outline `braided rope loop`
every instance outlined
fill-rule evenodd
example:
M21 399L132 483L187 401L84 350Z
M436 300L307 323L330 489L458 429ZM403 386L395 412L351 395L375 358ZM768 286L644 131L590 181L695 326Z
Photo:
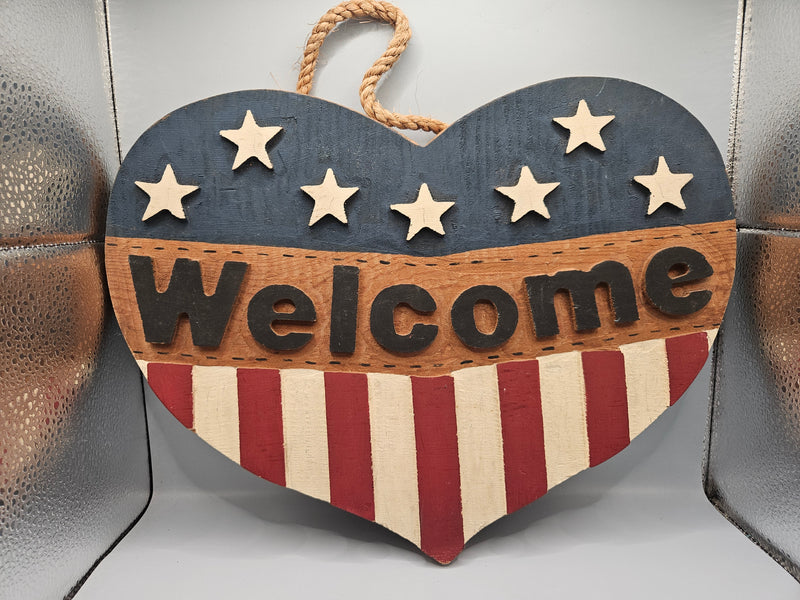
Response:
M378 0L349 0L341 3L325 13L314 27L305 47L296 89L298 93L308 95L311 90L315 71L321 47L325 38L340 22L355 18L362 19L366 18L382 21L394 26L394 34L386 50L365 74L359 89L360 100L365 113L371 118L386 125L400 129L421 130L439 133L447 126L441 121L418 115L402 115L387 110L378 102L375 92L378 81L393 66L407 46L412 33L407 19L401 10L390 3Z

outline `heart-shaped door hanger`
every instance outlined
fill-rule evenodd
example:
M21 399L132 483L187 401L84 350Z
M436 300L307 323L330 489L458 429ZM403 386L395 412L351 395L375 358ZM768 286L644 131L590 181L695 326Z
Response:
M164 117L138 139L121 166L109 204L106 261L111 297L125 338L157 396L185 426L249 471L376 522L409 539L437 561L449 563L480 528L529 503L569 477L616 454L682 395L703 365L725 309L733 277L736 239L731 194L723 162L708 132L684 108L656 91L618 79L587 77L550 80L501 97L450 125L426 146L418 146L386 126L350 110L307 95L261 90L229 93L188 105Z

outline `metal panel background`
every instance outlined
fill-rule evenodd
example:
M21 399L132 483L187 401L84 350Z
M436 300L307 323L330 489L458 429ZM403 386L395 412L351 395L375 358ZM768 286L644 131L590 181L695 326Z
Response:
M792 574L800 580L800 363L800 109L800 4L790 0L743 0L740 15L740 54L729 160L740 228L737 279L719 338L713 380L711 418L705 477L706 495L721 512Z
M446 569L432 564L396 535L321 502L264 481L244 471L179 424L153 396L149 397L155 484L154 500L140 523L102 563L79 592L78 599L301 597L348 598L532 598L608 598L797 597L796 583L778 565L729 525L702 496L700 464L706 427L709 369L705 369L683 399L615 458L564 483L539 500L490 526ZM738 0L606 0L517 0L441 2L398 0L415 32L408 49L379 88L378 97L385 107L451 121L495 97L538 81L573 75L619 76L653 87L680 102L704 123L720 148L726 146ZM156 120L183 104L228 91L256 88L293 89L303 43L313 24L336 0L281 2L277 0L111 0L110 5L112 47L123 152ZM335 31L324 45L314 94L357 110L360 78L391 37L389 26L352 22Z
M91 0L73 1L34 0L0 4L0 315L0 598L17 600L59 598L68 594L142 511L150 493L148 446L140 377L111 312L104 285L102 246L105 211L110 179L119 162L109 89L104 6Z

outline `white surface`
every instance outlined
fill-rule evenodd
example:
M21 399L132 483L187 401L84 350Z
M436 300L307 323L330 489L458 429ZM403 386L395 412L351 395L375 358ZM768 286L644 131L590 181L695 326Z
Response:
M78 600L142 598L431 598L438 597L685 598L714 597L783 599L799 595L795 581L716 512L702 495L700 474L708 390L707 368L682 399L617 457L562 484L545 497L481 531L451 566L439 567L405 541L378 526L250 475L181 427L153 397L149 402L156 489L153 502L141 522L97 569L77 596ZM721 148L726 146L736 20L736 0L695 1L629 0L442 2L401 0L415 33L409 49L377 93L385 107L416 112L451 121L500 95L539 81L570 75L608 75L637 81L667 94L688 108L706 125ZM185 103L232 90L263 87L293 90L301 49L314 21L330 7L329 1L288 2L111 0L112 41L123 154L150 123ZM315 94L358 110L357 90L362 73L383 50L391 34L387 26L349 23L325 43Z
M100 566L77 595L77 600L301 598L566 598L671 600L677 598L764 598L779 600L799 597L796 581L717 513L701 493L700 464L708 375L707 368L682 400L614 459L572 478L536 502L482 530L450 567L438 566L397 535L321 502L263 481L239 468L186 430L151 396L149 400L157 493L144 518Z

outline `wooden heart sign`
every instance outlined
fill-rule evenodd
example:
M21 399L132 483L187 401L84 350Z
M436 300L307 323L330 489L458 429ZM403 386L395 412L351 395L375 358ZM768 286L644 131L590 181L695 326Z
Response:
M723 162L709 134L685 109L659 93L631 82L604 78L568 78L538 84L500 98L457 121L426 146L417 146L392 130L357 113L313 97L277 91L239 91L188 105L163 118L140 137L121 166L109 204L106 264L112 300L126 339L157 396L184 425L249 471L383 525L412 541L439 562L450 562L480 528L529 503L569 477L616 454L681 396L702 366L725 309L733 275L736 238L731 194Z

